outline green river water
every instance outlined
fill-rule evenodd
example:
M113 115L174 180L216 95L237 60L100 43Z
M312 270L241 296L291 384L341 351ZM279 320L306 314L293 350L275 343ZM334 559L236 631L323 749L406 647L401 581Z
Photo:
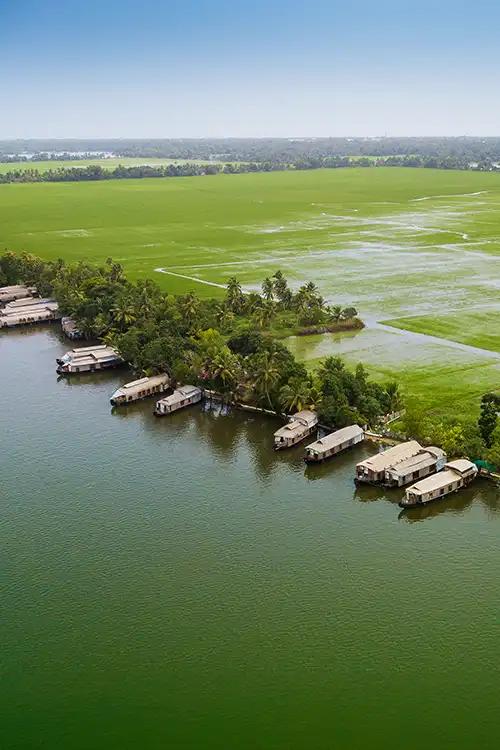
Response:
M2 615L2 747L8 749L89 750L179 748L303 749L386 748L497 748L500 741L500 550L500 491L483 481L436 505L401 515L397 503L400 495L371 488L357 490L353 484L354 464L375 448L365 445L320 467L305 469L300 448L276 455L272 450L273 420L237 412L225 416L195 407L166 419L152 417L153 400L112 412L108 399L115 387L129 378L126 370L58 382L54 358L70 347L54 327L0 334L0 463Z

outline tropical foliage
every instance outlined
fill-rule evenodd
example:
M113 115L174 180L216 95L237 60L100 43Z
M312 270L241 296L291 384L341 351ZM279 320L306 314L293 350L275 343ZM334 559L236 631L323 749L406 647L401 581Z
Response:
M208 390L215 390L227 399L244 401L282 412L291 413L304 408L317 408L321 421L341 427L349 423L373 424L384 414L397 407L400 397L397 385L393 383L384 387L370 380L361 364L352 373L339 358L329 357L315 374L310 373L275 336L284 330L298 330L302 326L331 326L361 324L354 307L328 306L313 282L308 282L293 292L281 270L263 281L261 294L244 292L237 278L228 279L226 297L222 302L198 298L194 292L178 296L163 293L152 280L144 280L133 283L126 278L120 265L109 258L102 266L81 262L70 266L61 260L45 262L32 255L6 252L0 259L0 284L11 284L20 281L35 284L43 295L53 295L59 303L62 313L72 317L81 331L89 338L99 338L114 346L137 374L151 374L167 370L175 380L197 382Z

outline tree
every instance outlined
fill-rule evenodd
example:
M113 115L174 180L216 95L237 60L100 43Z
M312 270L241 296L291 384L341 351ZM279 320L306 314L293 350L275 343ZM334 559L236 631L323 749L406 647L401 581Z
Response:
M432 434L431 441L441 446L446 453L449 459L463 454L465 449L465 437L462 425L458 424L447 424L439 423L434 429Z
M231 277L228 281L226 292L226 303L228 307L234 314L240 314L244 306L244 297L241 286L237 279L235 277Z
M267 276L262 283L262 297L269 302L273 300L274 296L274 285L272 280Z
M190 292L182 297L179 303L179 307L182 314L187 323L189 328L191 328L197 318L200 308L200 301L194 293Z
M280 378L280 372L276 356L270 351L264 350L253 357L252 363L253 383L254 388L258 395L264 398L272 410L274 407L270 395Z
M111 309L114 321L121 330L125 330L135 322L136 318L136 313L135 308L131 305L129 301L123 298Z
M279 397L280 401L280 405L285 412L294 412L299 411L311 405L311 388L309 382L299 377L292 377L280 390Z
M500 471L500 426L497 426L495 430L492 435L492 444L487 454L487 459L496 467L497 471Z
M341 315L341 319L344 320L348 321L353 319L358 315L357 310L353 307L347 307L343 309L342 310Z
M389 399L389 407L391 411L397 411L401 406L402 400L402 396L399 387L398 383L395 381L386 384L385 389Z
M282 303L283 307L287 308L290 304L292 299L292 295L287 282L282 272L278 270L273 276L273 284L274 292L278 300Z
M498 419L498 411L500 407L499 399L494 394L488 393L483 396L481 403L481 413L478 422L479 431L487 448L491 448L493 440L493 434L497 425Z

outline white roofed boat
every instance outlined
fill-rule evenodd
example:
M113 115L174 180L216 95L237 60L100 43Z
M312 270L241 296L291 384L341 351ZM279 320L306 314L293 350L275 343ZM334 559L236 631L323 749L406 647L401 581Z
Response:
M157 402L155 408L154 413L159 416L163 416L201 401L202 397L202 389L193 385L185 385L179 387L173 391L173 393Z
M364 440L364 433L362 428L357 425L352 425L340 429L325 436L307 446L305 450L305 461L309 463L319 462L336 454Z
M168 375L164 373L163 374L141 378L123 385L114 392L109 401L114 405L118 405L131 402L166 391L170 386L170 379Z
M274 433L274 449L279 450L285 448L291 447L302 441L316 429L318 422L318 418L316 413L309 410L302 410L289 417L289 422Z
M420 481L408 488L405 494L405 498L399 503L400 507L407 508L423 505L435 500L439 499L466 486L477 476L478 470L477 465L466 459L457 459L446 464L443 471L439 472Z

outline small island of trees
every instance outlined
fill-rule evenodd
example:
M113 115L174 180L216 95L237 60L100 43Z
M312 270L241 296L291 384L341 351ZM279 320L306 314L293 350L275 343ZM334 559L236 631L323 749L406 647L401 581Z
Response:
M224 299L201 299L193 292L181 295L167 294L152 280L132 282L125 277L122 267L110 258L102 266L83 262L71 265L62 260L46 261L27 253L17 254L6 252L0 259L0 285L24 282L36 285L41 295L51 295L58 301L62 314L72 317L85 336L102 340L114 346L137 375L167 371L176 382L195 382L222 395L227 400L257 405L278 412L292 413L306 407L316 409L322 422L340 427L356 422L373 425L384 415L401 406L397 383L380 384L371 380L360 363L353 373L339 357L328 357L315 372L308 371L278 338L289 335L363 327L355 308L327 304L312 281L293 292L281 270L263 281L261 293L245 293L236 278L229 278Z

